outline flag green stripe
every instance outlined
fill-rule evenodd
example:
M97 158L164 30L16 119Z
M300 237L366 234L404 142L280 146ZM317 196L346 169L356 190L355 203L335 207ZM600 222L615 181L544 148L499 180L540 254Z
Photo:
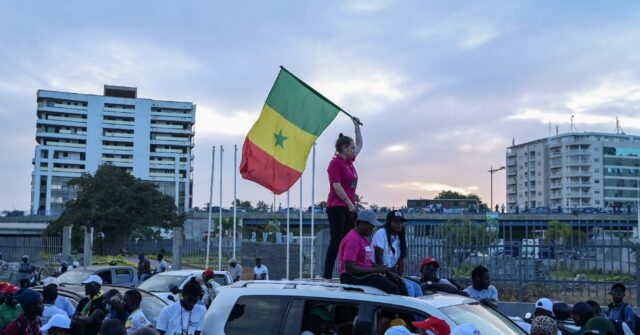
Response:
M315 136L319 136L323 131L333 120L339 111L337 107L296 78L286 70L282 69L279 74L270 92L266 102L267 105L285 118L294 125Z

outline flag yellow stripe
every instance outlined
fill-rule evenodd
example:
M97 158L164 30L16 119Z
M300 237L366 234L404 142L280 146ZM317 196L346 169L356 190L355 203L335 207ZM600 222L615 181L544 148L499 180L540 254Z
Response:
M291 168L300 172L304 171L308 154L317 137L301 129L286 119L280 114L265 104L262 112L259 118L252 128L247 136L252 143L263 150L279 162ZM282 129L282 135L288 138L282 142L283 147L276 145L276 138L275 134L279 134Z

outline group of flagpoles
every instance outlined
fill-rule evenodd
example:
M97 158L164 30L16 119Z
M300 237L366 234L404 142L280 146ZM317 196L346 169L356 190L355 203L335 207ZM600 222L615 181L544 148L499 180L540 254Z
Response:
M316 143L313 146L312 167L311 198L311 236L310 277L313 278L314 258L315 215L315 174L316 152ZM218 269L222 269L222 219L223 197L223 158L224 148L220 144L219 201L218 244ZM206 257L205 264L206 269L210 267L210 253L212 226L212 209L215 162L215 155L216 147L212 146L212 152L211 173L209 203ZM237 213L237 145L234 145L233 202L233 246L232 257L236 258L236 245L237 233L236 229ZM299 265L299 278L303 278L303 194L302 175L299 180L300 193L299 196ZM286 225L286 278L290 278L290 192L288 189L287 194Z

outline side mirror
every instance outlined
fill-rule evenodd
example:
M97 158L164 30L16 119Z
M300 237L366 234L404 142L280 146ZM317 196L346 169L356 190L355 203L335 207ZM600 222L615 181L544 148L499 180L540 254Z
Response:
M173 295L169 295L168 298L170 300L175 302L175 297L174 299Z
M532 313L528 312L527 312L524 317L526 319L531 319L532 317Z

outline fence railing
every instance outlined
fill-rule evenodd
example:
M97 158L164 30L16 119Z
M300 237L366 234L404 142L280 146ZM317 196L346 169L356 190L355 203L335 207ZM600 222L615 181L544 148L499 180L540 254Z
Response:
M433 225L411 224L406 226L406 234L409 247L407 260L405 260L405 274L419 276L420 261L426 256L433 256L440 262L440 277L453 279L463 286L470 285L470 272L475 266L482 265L489 268L492 282L500 291L502 301L533 301L543 296L565 301L596 300L602 303L610 303L608 293L613 283L622 282L627 286L627 300L635 302L637 297L638 261L637 244L632 243L632 228L626 224L618 227L578 226L558 223L520 226L499 224L495 222L480 224L463 221L451 221L444 224ZM329 243L329 230L324 230L316 237L314 273L321 274L324 265L325 253ZM333 277L338 277L336 264Z
M44 276L50 275L53 269L59 266L62 261L62 238L54 236L0 236L0 254L2 257L3 265L0 269L0 281L17 282L17 270L23 254L29 256L30 261L33 266L37 267L37 272Z

